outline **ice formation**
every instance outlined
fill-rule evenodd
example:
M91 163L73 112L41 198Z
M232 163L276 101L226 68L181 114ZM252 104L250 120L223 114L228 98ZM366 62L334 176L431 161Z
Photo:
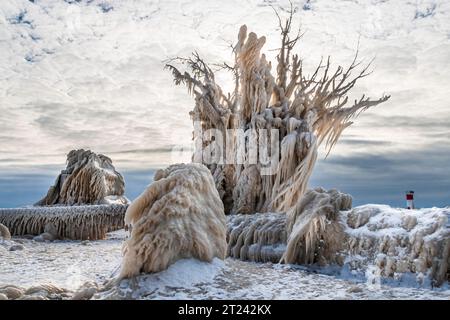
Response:
M40 235L44 233L52 235L54 238L82 240L88 239L93 240L105 238L107 232L115 231L124 227L124 218L127 205L112 204L112 205L59 206L43 207L34 207L10 209L0 209L0 222L9 228L12 235L20 236L23 235Z
M349 196L333 190L327 192L320 189L308 191L298 206L286 215L282 213L263 213L252 215L229 215L228 232L229 243L228 252L230 256L244 260L281 262L297 264L337 265L364 273L372 270L373 276L380 278L391 278L399 280L412 273L418 283L428 282L433 286L439 286L449 280L450 272L450 230L447 226L450 214L450 210L434 208L417 210L397 209L384 205L367 205L348 210L352 200Z
M347 210L351 208L351 197L336 190L326 191L319 188L313 190L308 190L295 207L286 213L259 213L252 215L230 215L228 221L228 255L242 260L279 262L303 264L319 263L323 265L337 262L337 252L341 249L340 245L343 238L343 228L337 221L341 210Z
M391 277L398 269L398 273L413 272L417 275L425 273L438 286L448 275L448 233L444 221L448 217L443 213L428 216L422 227L415 226L417 217L403 217L403 211L391 209L394 218L404 221L404 234L400 237L389 223L371 225L369 221L377 218L355 209L351 212L352 197L336 190L326 191L320 188L307 191L308 182L316 161L319 146L323 143L329 153L345 129L352 124L351 119L370 108L388 100L389 95L373 100L363 96L347 108L348 94L358 80L368 75L369 64L358 71L358 52L348 68L339 67L332 71L330 58L318 66L310 76L303 73L303 61L293 51L301 34L291 35L293 13L284 23L280 20L281 46L277 57L276 76L271 74L272 65L261 51L267 39L248 32L245 25L240 28L237 44L233 48L235 59L234 65L223 64L223 68L231 70L235 78L234 92L226 94L216 82L214 71L195 53L190 59L177 58L166 66L172 71L176 84L184 83L195 98L195 106L191 114L196 130L200 127L202 135L194 131L195 150L192 161L205 163L211 172L227 213L231 213L228 223L228 255L244 260L327 265L332 264L358 266L351 256L360 255L364 268L376 263L381 276ZM215 162L205 162L204 153L219 141L224 148ZM261 153L275 154L278 161L273 171L267 170L268 164L261 160ZM190 72L182 72L175 66L174 62L180 62L187 66ZM374 228L370 233L364 231L363 220ZM266 129L266 140L254 132ZM254 155L252 145L265 146ZM211 129L219 130L220 135L209 133ZM358 226L351 228L353 220L358 221ZM245 132L243 143L239 132ZM344 218L348 213L350 217L348 224ZM250 159L259 156L253 164Z
M71 300L87 300L91 299L98 290L98 284L94 282L86 282L75 292L71 298Z
M312 190L308 190L299 202L291 210L287 212L287 229L288 237L286 250L281 260L286 263L293 263L306 264L317 263L324 265L340 262L338 253L341 248L344 238L343 226L339 222L340 211L351 209L352 199L350 195L342 193L336 190L325 191L324 189L319 188Z
M125 217L125 223L131 231L130 237L124 244L124 256L119 278L127 278L135 276L142 272L151 273L164 270L179 259L188 258L194 258L204 261L211 261L215 256L224 260L226 253L226 221L223 204L215 187L214 181L209 170L201 164L178 164L159 171L155 174L154 181L128 208Z
M297 204L306 190L308 182L316 161L318 147L324 142L329 152L338 140L344 129L352 124L351 119L367 109L389 100L389 95L372 101L364 95L347 108L348 94L358 80L368 75L369 64L358 71L357 54L348 68L338 67L332 71L330 58L319 65L310 76L304 72L302 59L293 51L301 34L290 34L293 18L292 13L284 25L280 19L281 47L277 56L276 75L272 75L272 65L261 52L266 40L252 32L248 33L245 25L240 28L237 43L234 47L235 61L233 66L224 63L223 68L231 70L235 77L235 87L233 93L225 94L216 82L213 70L196 53L191 59L178 58L173 60L187 65L191 72L180 72L173 63L166 66L172 71L176 84L184 83L195 97L195 106L191 114L192 119L200 125L203 133L212 128L221 131L224 149L220 159L215 163L208 163L198 156L199 149L207 150L213 141L201 141L201 148L197 148L194 160L205 163L211 171L224 204L226 213L285 212ZM260 152L257 163L252 163L251 145L264 146L262 152L280 159L277 165L264 163ZM266 138L252 134L266 129ZM243 143L238 132L245 132L247 141ZM273 169L273 173L267 174L265 169ZM221 137L214 137L216 143ZM196 137L194 131L194 140L202 137Z
M271 262L278 263L286 248L286 241L287 237L286 228L286 215L283 213L258 213L253 215L240 214L238 215L229 215L227 224L228 256L238 259L263 262Z
M78 149L70 151L67 157L67 168L58 175L54 186L51 186L46 196L32 207L12 209L0 209L0 222L6 225L13 235L40 235L36 240L73 239L79 240L92 239L104 239L107 232L118 230L124 226L124 215L129 201L124 195L125 186L123 176L115 170L110 158L100 154L96 154L89 150Z
M9 229L4 225L0 223L0 238L7 240L11 239L11 235Z
M345 263L349 265L351 269L367 269L368 266L375 265L376 276L400 278L405 273L415 273L419 283L428 280L437 287L450 279L450 230L447 225L450 214L450 210L437 208L415 210L395 209L385 205L368 205L341 212L340 221L344 228L345 239L343 249L346 259Z
M115 170L111 159L101 154L96 154L89 150L71 150L67 156L67 165L66 169L61 171L56 180L55 185L50 187L46 196L35 204L38 206L63 205L105 204L118 203L126 204L129 201L124 197L125 185L124 180L121 174Z

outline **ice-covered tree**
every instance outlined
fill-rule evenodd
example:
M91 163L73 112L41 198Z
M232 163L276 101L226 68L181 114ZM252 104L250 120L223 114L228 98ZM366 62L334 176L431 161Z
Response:
M261 51L266 41L265 36L259 37L244 25L240 28L237 43L233 48L235 58L234 65L224 63L222 67L234 72L234 91L226 94L216 81L213 69L195 52L191 58L176 58L166 65L173 73L175 84L185 84L195 99L195 107L190 114L195 123L200 123L202 133L214 128L223 134L202 142L203 148L220 138L224 147L223 158L234 160L226 162L206 163L211 172L228 213L250 213L272 211L286 211L298 202L306 190L308 182L316 162L319 146L324 143L328 153L335 145L344 130L352 124L352 119L364 111L389 99L387 94L378 99L371 99L365 95L349 104L349 93L358 80L369 75L370 63L364 66L358 59L358 51L348 67L332 68L330 57L320 63L311 74L305 74L302 58L294 52L302 33L292 33L294 12L293 9L284 23L277 12L281 34L281 46L277 55L275 72L266 57ZM274 155L277 161L274 170L268 172L264 161L249 161L255 156L260 160L263 153ZM183 64L188 70L183 72L176 67L177 62ZM251 134L265 128L266 136ZM254 145L259 145L258 154L252 154ZM244 138L247 143L243 143L239 132L245 132Z

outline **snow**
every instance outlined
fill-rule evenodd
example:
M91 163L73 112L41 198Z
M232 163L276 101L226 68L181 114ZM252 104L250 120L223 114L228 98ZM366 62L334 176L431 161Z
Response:
M84 242L74 241L38 242L21 238L13 238L14 241L0 241L0 286L12 284L20 286L28 287L45 283L50 283L69 290L75 290L87 281L92 280L100 283L109 278L115 269L120 265L121 257L121 244L125 234L124 230L109 234L108 240ZM9 248L18 242L24 246L24 250L10 252Z
M149 299L285 299L292 300L303 299L307 300L322 299L448 299L450 295L450 290L437 290L409 287L395 286L380 284L379 286L364 282L357 281L352 278L347 279L343 277L318 273L314 270L310 270L296 266L256 263L239 261L231 259L226 259L223 268L218 272L213 281L197 283L193 286L172 285L156 287L147 282L147 286L144 290L140 285L140 293L132 298ZM100 294L96 298L108 298L108 296ZM138 284L142 285L142 280L139 280Z
M439 218L443 213L450 218L450 210L443 208L435 208L437 207L411 210L399 208L393 208L387 205L368 204L355 208L355 213L371 211L371 217L368 223L358 228L347 228L345 232L358 236L369 236L382 237L386 235L394 236L409 233L403 226L404 218L408 216L416 218L417 224L414 228L419 229L423 229L437 222ZM343 219L347 218L344 214Z
M150 293L167 291L172 293L166 298L185 298L177 293L178 289L189 290L194 290L198 285L211 283L217 275L224 267L224 262L215 257L211 263L201 261L194 259L183 259L176 262L166 270L158 273L140 276L136 279L124 280L119 285L119 292L124 292L130 294L125 296L119 295L123 298L127 298L138 299L144 297L148 297ZM98 298L110 298L111 292L99 294ZM165 294L160 293L158 298L164 298ZM112 290L113 294L116 291Z
M321 267L315 265L311 266L286 265L248 262L228 258L224 261L215 259L210 263L189 259L180 260L164 271L154 274L143 274L131 280L123 280L118 286L105 289L94 296L95 299L115 299L119 298L140 299L332 299L450 299L450 289L448 282L439 288L432 288L428 282L419 283L415 274L404 274L399 278L390 278L380 277L379 270L374 264L362 270L352 270L347 263L342 267L335 266ZM0 240L0 286L13 284L26 288L36 285L48 283L74 292L88 281L96 282L100 287L118 274L121 260L121 248L127 233L123 230L109 233L106 240L94 241L69 241L37 242L23 238L14 238L10 241ZM425 212L431 213L449 209L430 208L413 211L405 210L405 214L421 215ZM9 251L9 247L19 243L25 247L23 251ZM374 206L385 211L387 220L389 210L399 210L384 206ZM352 261L358 259L365 261L367 257L354 255L348 258ZM397 218L392 218L391 223L398 224Z
M345 256L344 266L349 267L357 273L364 273L367 279L376 277L385 282L403 282L412 285L424 284L431 285L430 281L446 281L448 272L447 262L448 258L448 241L450 233L447 227L449 210L445 208L428 208L413 210L394 208L389 206L368 204L341 213L342 224L346 226L345 233L349 235L350 247L344 252Z

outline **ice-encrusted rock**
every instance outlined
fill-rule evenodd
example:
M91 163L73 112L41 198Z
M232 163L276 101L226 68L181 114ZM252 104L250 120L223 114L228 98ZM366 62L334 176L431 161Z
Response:
M5 240L9 240L11 239L11 235L9 229L4 225L0 223L0 238L4 239Z
M24 246L20 244L16 244L12 245L9 249L9 251L20 251L24 250Z
M342 247L345 237L343 226L339 222L339 215L341 211L350 209L352 205L352 198L349 194L342 193L334 189L327 191L321 188L317 188L312 190L308 190L303 197L287 214L287 229L288 237L286 250L282 258L282 262L289 263L307 264L316 263L323 265L338 263L342 263L341 257L339 253Z
M54 186L51 186L46 196L32 207L9 209L0 209L0 222L7 226L13 235L36 235L35 241L51 241L57 239L74 239L79 240L90 239L95 240L104 238L107 232L118 230L123 227L124 214L129 201L124 195L125 183L122 175L114 169L111 159L103 155L87 150L80 149L70 151L67 157L67 168L58 175ZM0 237L5 231L0 226Z
M166 269L176 261L185 258L194 258L204 261L211 261L215 256L224 260L226 253L226 221L223 204L220 198L210 171L204 166L200 164L177 164L156 172L153 183L130 205L126 213L125 222L131 231L130 238L124 243L124 256L120 274L120 278L126 278L138 275L142 272L147 273L159 272Z
M229 216L228 235L229 241L228 254L233 257L245 260L258 261L273 261L278 259L273 248L287 248L279 256L283 262L295 264L337 265L375 277L401 279L412 274L418 283L428 283L432 286L439 286L449 280L450 228L447 227L450 210L443 208L434 208L415 210L392 208L386 205L366 205L347 210L351 202L347 195L334 191L315 190L307 192L295 212L289 212L287 221L285 214L264 213L246 217L242 215ZM271 252L269 260L266 252Z
M97 284L93 282L86 282L72 295L71 300L87 300L91 299L98 290L99 289Z
M450 230L447 226L449 210L445 209L434 208L415 210L397 209L384 205L366 205L341 213L341 222L345 229L346 241L343 250L346 256L346 262L353 269L367 269L368 266L375 265L381 277L393 277L397 278L406 273L411 273L415 274L419 282L430 281L432 285L438 286L449 280L450 268Z
M5 295L8 299L12 300L20 298L24 294L24 290L18 287L10 285L11 286L6 286L0 287L0 294L1 294Z
M126 204L130 201L124 196L125 184L123 176L115 170L111 159L101 154L97 154L89 150L80 149L70 151L67 157L67 165L66 169L61 171L56 180L54 185L50 187L46 196L35 204L38 206L59 205L107 204Z

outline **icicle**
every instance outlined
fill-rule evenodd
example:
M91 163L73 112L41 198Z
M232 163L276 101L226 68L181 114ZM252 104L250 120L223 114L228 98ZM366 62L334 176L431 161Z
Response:
M351 208L351 198L348 194L343 194L335 190L326 191L320 188L313 190L308 190L298 204L287 213L287 231L289 235L287 243L287 249L283 256L282 261L286 263L293 263L308 264L318 262L325 264L336 263L337 253L341 248L344 237L344 230L338 219L340 210L347 210Z
M253 215L230 215L228 218L228 229L227 233L228 243L228 255L234 258L245 260L265 262L278 262L284 252L286 244L286 216L282 213L258 213Z

